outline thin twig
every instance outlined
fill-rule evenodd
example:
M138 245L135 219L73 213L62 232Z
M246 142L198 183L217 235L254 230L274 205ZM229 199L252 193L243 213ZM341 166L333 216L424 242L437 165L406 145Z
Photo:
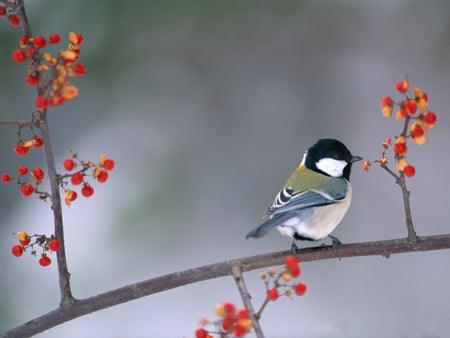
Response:
M239 265L243 272L275 266L284 264L285 257L293 253L288 250L215 263L169 274L135 283L94 296L76 301L69 307L60 307L48 313L27 322L9 331L0 334L0 338L13 337L26 337L35 335L63 323L90 313L143 297L195 283L230 275L233 266ZM378 255L385 257L395 254L410 252L417 252L435 250L450 249L450 234L436 236L418 237L417 242L410 242L407 238L379 241L338 245L335 253L332 246L323 246L301 249L296 257L302 262L351 257Z
M37 125L34 121L28 120L0 120L0 126L9 126L28 127L37 127Z
M260 325L259 321L256 317L254 309L251 301L251 297L249 293L242 273L242 269L240 265L233 265L231 269L232 274L234 279L236 283L242 299L243 303L249 314L250 319L252 322L253 328L257 337L260 338L264 338L264 335Z

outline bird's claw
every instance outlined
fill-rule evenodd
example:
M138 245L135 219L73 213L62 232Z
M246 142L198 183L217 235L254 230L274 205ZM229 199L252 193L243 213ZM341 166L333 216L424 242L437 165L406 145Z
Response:
M332 242L333 254L336 255L337 249L338 246L342 245L342 243L337 237L330 235L329 236L332 240Z
M299 253L299 249L295 242L296 241L293 241L291 247L291 252L295 255L297 255Z

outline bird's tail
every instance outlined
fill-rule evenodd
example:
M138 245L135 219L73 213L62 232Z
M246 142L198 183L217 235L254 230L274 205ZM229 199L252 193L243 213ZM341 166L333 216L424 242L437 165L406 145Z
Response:
M247 239L252 237L253 238L257 238L261 237L265 235L271 230L276 227L280 225L290 217L287 213L283 213L281 214L277 214L253 230L249 232L246 236Z

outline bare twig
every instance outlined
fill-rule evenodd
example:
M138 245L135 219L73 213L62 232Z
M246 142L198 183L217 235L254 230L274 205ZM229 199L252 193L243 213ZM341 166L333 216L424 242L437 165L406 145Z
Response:
M135 283L91 297L79 300L75 300L73 304L67 307L60 307L48 313L27 322L9 331L0 334L0 338L31 336L42 332L63 323L87 314L146 296L198 282L231 275L233 266L239 265L243 272L284 264L285 257L293 253L288 250L220 262L173 273ZM394 254L435 250L450 249L450 234L436 236L418 237L416 242L412 242L407 239L397 239L381 241L367 242L339 245L335 254L332 246L324 246L302 249L297 256L301 262L350 257L377 255L387 257Z
M249 293L242 274L242 269L240 265L233 265L231 269L232 274L234 279L236 283L242 299L243 303L249 314L250 319L252 322L253 328L257 337L260 338L265 338L259 322L258 318L256 318L255 312L251 301L251 297Z

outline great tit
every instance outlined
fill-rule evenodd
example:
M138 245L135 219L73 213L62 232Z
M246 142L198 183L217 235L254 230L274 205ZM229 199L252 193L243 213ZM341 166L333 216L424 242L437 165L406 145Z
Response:
M282 234L293 239L292 250L297 250L294 240L309 240L314 241L322 239L328 236L333 239L333 248L336 249L336 245L340 243L336 238L330 235L345 215L351 203L352 189L349 179L353 163L363 159L359 156L353 156L347 147L340 141L333 139L321 139L306 151L299 166L290 177L285 185L275 198L266 213L268 220L247 234L246 239L251 237L258 238L264 236L272 229L276 227Z

